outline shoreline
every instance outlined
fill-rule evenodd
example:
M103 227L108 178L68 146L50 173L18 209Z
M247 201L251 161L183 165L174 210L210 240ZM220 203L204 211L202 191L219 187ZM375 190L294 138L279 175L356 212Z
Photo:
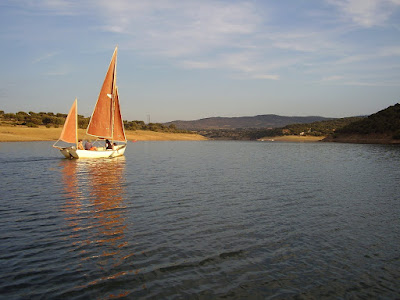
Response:
M365 135L361 134L343 134L337 137L330 136L323 139L323 142L343 143L364 144L400 144L400 139L393 139L393 138L391 134L369 134Z
M285 136L267 137L259 139L256 141L269 142L291 142L310 143L314 142L369 144L400 144L400 140L394 140L391 136L383 134L366 135L356 135L345 135L335 138L331 136L301 136L291 135ZM22 126L0 126L0 142L20 142L43 141L57 141L63 128L46 128L44 125L37 128L33 128ZM132 142L141 141L205 141L210 139L198 134L180 133L158 132L146 130L140 130L132 131L125 131L127 140ZM78 129L78 133L79 139L86 140L95 140L95 138L86 134L86 129Z
M262 141L271 142L275 141L284 142L319 142L326 138L326 136L300 136L292 135L288 135L286 136L266 137L267 138L258 139L258 141Z
M19 142L42 141L57 141L63 128L47 128L44 126L40 126L37 128L31 128L23 126L0 126L0 142ZM207 140L207 138L198 134L178 133L158 132L143 130L132 131L128 130L124 132L128 141L196 141ZM88 139L95 140L94 137L86 135L86 129L78 129L78 133L79 139Z

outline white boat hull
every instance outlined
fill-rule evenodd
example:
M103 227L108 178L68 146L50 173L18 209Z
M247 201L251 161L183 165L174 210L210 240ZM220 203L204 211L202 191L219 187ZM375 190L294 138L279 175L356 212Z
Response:
M71 158L69 159L76 158L74 159L83 158L112 158L116 157L123 156L126 148L126 145L116 146L118 147L114 150L109 149L107 150L103 149L105 148L100 148L100 149L96 151L92 150L79 150L74 147L62 148L61 147L60 152L67 158Z

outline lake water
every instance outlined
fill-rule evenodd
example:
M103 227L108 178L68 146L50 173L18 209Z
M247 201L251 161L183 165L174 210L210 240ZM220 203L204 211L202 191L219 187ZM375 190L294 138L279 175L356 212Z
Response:
M129 143L125 157L105 160L67 160L47 142L0 143L0 299L112 299L116 298L153 299L202 299L225 298L231 299L334 298L400 298L400 147L384 145L366 145L313 143L242 142L203 141L199 142L147 142Z

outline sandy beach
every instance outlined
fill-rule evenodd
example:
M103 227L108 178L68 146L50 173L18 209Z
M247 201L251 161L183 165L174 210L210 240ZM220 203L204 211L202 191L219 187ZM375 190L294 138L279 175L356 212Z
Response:
M59 138L62 128L47 128L43 126L36 128L32 128L20 126L0 126L0 142L9 142L32 141L55 141ZM126 131L127 140L132 141L162 141L207 140L205 137L197 134L171 133L138 130L136 131ZM78 131L79 139L94 139L94 138L85 134L86 130L84 129L79 129Z

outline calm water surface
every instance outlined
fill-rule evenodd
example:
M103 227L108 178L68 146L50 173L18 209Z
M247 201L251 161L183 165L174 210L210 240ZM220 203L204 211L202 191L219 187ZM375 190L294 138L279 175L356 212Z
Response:
M360 145L317 143L306 144L298 143L224 142L141 142L128 144L125 158L102 160L67 160L47 142L0 143L0 299L91 299L138 298L142 299L283 298L313 299L328 298L375 298L394 299L400 296L400 147L380 145Z

